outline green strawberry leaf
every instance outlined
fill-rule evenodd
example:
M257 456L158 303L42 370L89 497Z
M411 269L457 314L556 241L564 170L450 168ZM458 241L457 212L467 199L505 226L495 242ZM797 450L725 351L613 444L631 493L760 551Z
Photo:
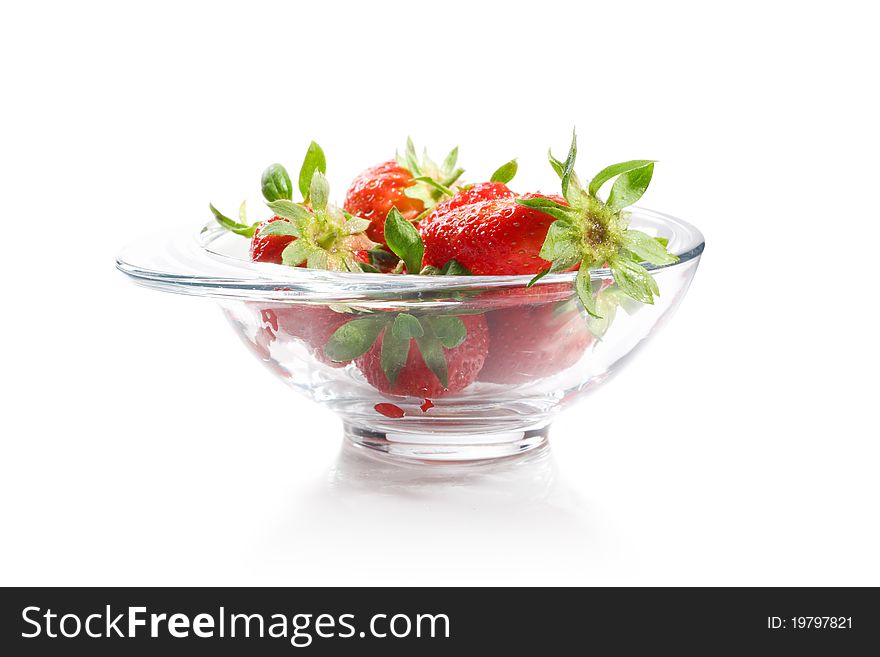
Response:
M442 167L444 171L451 171L454 169L458 159L458 147L456 146L449 152L444 160ZM463 170L460 171L463 173Z
M296 239L286 246L281 255L283 264L289 266L295 267L311 259L312 255L315 250L304 240ZM276 223L283 223L281 222L273 222Z
M386 323L383 319L373 317L349 321L339 327L331 336L323 349L326 356L336 362L345 362L355 359L367 352L375 342Z
M580 239L578 225L567 216L554 221L549 227L546 237L538 256L545 260L553 262L560 260L571 262L570 267L577 263L582 258L579 247ZM551 271L559 271L558 268L551 267Z
M433 328L429 322L423 322L422 326L424 330L424 334L416 340L419 350L426 365L437 377L444 388L448 388L449 385L447 364L442 343L435 334Z
M588 329L596 338L601 339L605 334L615 318L617 309L620 305L619 296L619 288L615 285L600 291L596 296L596 310L599 316L587 316L587 325ZM634 301L628 297L625 298Z
M557 219L564 220L571 220L576 213L574 209L569 206L560 203L552 199L540 197L526 199L516 198L515 200L517 204L532 208L537 209Z
M299 174L298 182L300 191L305 201L309 200L310 186L316 171L320 171L322 174L326 174L326 159L323 151L317 143L312 141L308 148L302 165Z
M611 210L616 212L638 201L645 192L651 181L655 164L649 162L646 166L634 169L620 175L614 183L607 199L606 204Z
M592 287L592 283L589 269L582 266L577 275L575 281L576 292L585 309L590 316L597 319L601 319Z
M576 133L573 129L572 135L572 139L569 151L566 159L564 163L561 175L562 195L571 205L574 205L574 195L569 192L574 174L574 169L577 153L577 144ZM573 180L577 181L576 176ZM576 183L579 187L579 183Z
M309 198L312 208L316 211L325 210L329 201L329 184L325 176L320 171L316 170L313 175L309 189Z
M386 218L384 226L384 234L386 242L391 250L406 264L407 271L414 274L420 272L424 253L424 245L417 229L408 221L404 218L396 208L392 208Z
M653 304L655 295L659 295L659 289L655 280L645 268L638 264L624 258L618 258L610 263L612 274L616 283L622 292L642 303Z
M337 252L328 254L328 261L332 261L333 265L331 268L335 271L345 271L353 273L362 272L361 263L348 253Z
M668 252L663 244L657 239L637 230L629 229L624 234L623 247L637 257L640 262L642 261L657 265L665 265L675 263L678 259L676 256Z
M548 273L555 273L568 271L572 269L582 261L580 253L574 251L561 256L552 261Z
M269 236L273 235L290 236L298 238L302 236L301 231L297 228L295 224L289 221L274 221L267 224L260 230L260 236Z
M506 184L510 182L515 176L518 170L518 165L516 159L514 159L504 164L495 171L490 178L490 182L500 182Z
M473 275L471 271L455 259L450 259L439 271L440 275L451 275L468 276Z
M526 286L527 288L531 287L538 281L545 276L550 273L550 266L533 277Z
M306 208L301 205L285 199L274 201L266 204L273 212L275 216L286 219L294 224L301 235L305 235L310 225L314 223L315 219L314 215ZM283 222L272 222L270 225Z
M633 315L645 306L644 305L623 292L618 285L614 284L603 289L599 295L599 299L605 299L606 304L612 304L616 307L622 308L628 315Z
M429 155L426 147L423 147L421 163L421 166L423 173L425 170L430 171L435 171L439 168L437 164L431 159Z
M427 322L444 348L451 349L458 347L463 343L467 336L467 330L463 321L459 318L455 316L437 316L423 319L422 322Z
M632 160L611 165L600 171L591 181L588 188L588 192L591 196L596 197L599 191L604 184L616 176L651 165L656 161L650 160Z
M422 182L427 184L443 194L447 195L451 197L455 194L449 187L439 182L428 176L417 176L412 179L418 182Z
M281 199L292 200L292 184L287 171L282 165L277 163L271 165L264 170L261 179L261 187L264 198L268 201L275 201Z
M211 204L208 205L218 224L227 230L236 234L249 238L253 237L260 222L249 225L237 222L227 217L221 213Z
M380 365L391 387L395 385L397 379L399 374L406 365L410 350L411 340L409 337L404 338L394 334L393 330L386 330L383 337L380 355Z
M298 223L303 221L307 222L313 219L312 213L307 209L301 205L288 200L283 199L270 202L266 203L276 216Z
M395 337L408 340L421 337L425 334L422 326L417 318L407 313L400 313L395 318L391 328L391 332Z
M379 269L373 265L368 263L359 262L358 264L360 268L363 273L381 273Z
M404 159L405 165L414 176L421 175L421 168L416 154L414 145L411 137L407 137Z
M450 188L450 194L454 194L450 187L461 177L465 170L462 168L458 168L450 173L450 175L443 179L442 182L443 187Z
M364 232L371 224L370 220L365 219L358 217L352 217L347 220L343 226L343 233L346 235L352 235Z
M331 262L330 255L326 250L319 248L314 248L308 251L308 257L306 263L307 268L314 269L331 269L330 264Z
M548 149L548 159L551 165L551 166L559 177L562 178L564 171L565 167L565 163L559 160L552 155L552 150Z

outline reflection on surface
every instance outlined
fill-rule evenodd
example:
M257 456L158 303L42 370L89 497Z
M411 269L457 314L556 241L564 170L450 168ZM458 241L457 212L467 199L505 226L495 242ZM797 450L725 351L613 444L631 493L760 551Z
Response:
M565 584L575 563L582 572L598 562L608 562L607 550L591 506L559 477L551 448L542 447L519 456L486 463L442 463L424 464L401 462L346 442L324 480L312 485L305 496L300 488L276 528L281 532L268 538L264 563L292 572L303 569L303 565L338 557L340 570L352 584L407 585L441 577L446 584L490 583L505 584L520 583ZM320 572L302 572L296 576L301 583L320 581ZM530 566L520 572L517 566L527 560Z
M520 455L488 462L440 463L428 463L412 462L388 456L382 453L344 441L336 464L329 473L328 493L342 497L367 494L379 496L412 495L429 497L438 493L447 502L459 495L475 495L482 499L496 499L503 502L524 501L534 502L546 499L553 493L556 470L548 444Z

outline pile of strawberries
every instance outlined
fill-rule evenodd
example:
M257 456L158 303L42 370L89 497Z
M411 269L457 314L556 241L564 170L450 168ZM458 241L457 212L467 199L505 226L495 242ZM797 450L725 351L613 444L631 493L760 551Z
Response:
M530 275L529 287L548 273L576 271L573 295L556 284L524 288L519 302L480 314L445 316L428 312L396 313L339 312L331 308L288 304L259 309L269 341L291 337L305 342L326 365L355 364L369 383L384 393L427 398L461 390L477 380L498 383L524 383L560 372L578 361L621 297L650 304L660 290L642 263L669 264L677 259L667 251L665 241L629 228L625 208L639 199L652 179L654 161L634 160L605 167L584 187L574 171L577 147L574 135L566 160L548 159L561 180L561 194L516 193L508 187L517 170L516 160L504 164L486 182L462 183L463 169L457 167L457 148L438 165L426 155L418 159L410 139L403 155L365 170L352 181L341 208L330 203L324 151L315 143L310 144L296 183L303 201L293 201L294 187L287 170L278 163L267 168L262 175L262 192L273 216L263 222L248 224L243 203L238 222L210 207L216 219L224 228L249 238L252 261L357 273L481 276ZM589 268L610 267L615 285L610 290L590 279ZM606 199L598 198L601 187L614 179Z

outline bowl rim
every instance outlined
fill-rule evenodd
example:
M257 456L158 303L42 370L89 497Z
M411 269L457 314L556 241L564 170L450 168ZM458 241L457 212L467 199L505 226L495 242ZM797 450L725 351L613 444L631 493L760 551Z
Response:
M209 222L196 234L157 235L152 242L138 241L123 250L116 259L116 268L139 284L172 292L202 296L276 298L282 299L312 291L331 300L339 297L333 292L344 292L341 297L368 296L372 294L436 292L476 288L518 287L527 285L534 275L467 275L427 276L412 274L354 273L290 267L278 264L253 262L214 251L209 248L218 238L230 234L214 222ZM631 224L649 223L672 233L670 246L677 245L672 252L680 259L669 265L653 265L642 263L649 271L658 271L682 267L702 254L705 246L704 236L695 226L674 216L645 208L628 208ZM563 272L544 276L535 285L543 285L573 282L577 272ZM592 279L605 279L613 277L609 268L592 268L590 274Z

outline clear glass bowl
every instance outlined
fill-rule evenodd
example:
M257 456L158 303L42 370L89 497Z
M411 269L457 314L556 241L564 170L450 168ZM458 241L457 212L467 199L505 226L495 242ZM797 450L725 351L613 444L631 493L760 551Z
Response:
M340 273L249 262L247 240L209 224L197 235L144 239L122 251L116 266L140 285L168 292L217 298L234 330L257 358L293 389L336 412L343 419L345 437L359 445L404 458L433 461L490 459L508 456L537 447L546 441L550 424L557 413L577 402L610 377L672 314L682 300L697 269L705 243L699 230L676 218L649 210L633 209L630 226L669 241L668 249L680 258L674 265L649 268L661 291L653 306L627 301L617 290L609 269L592 270L591 277L603 309L603 320L588 319L573 290L574 273L548 275L528 289L529 276L429 276ZM448 390L426 366L414 340L408 361L392 389L380 365L381 344L395 317L405 312L428 326L464 325L467 337L458 347L442 347L448 371ZM364 318L379 322L379 338L367 353L350 361L334 362L324 349L331 335L342 326Z

